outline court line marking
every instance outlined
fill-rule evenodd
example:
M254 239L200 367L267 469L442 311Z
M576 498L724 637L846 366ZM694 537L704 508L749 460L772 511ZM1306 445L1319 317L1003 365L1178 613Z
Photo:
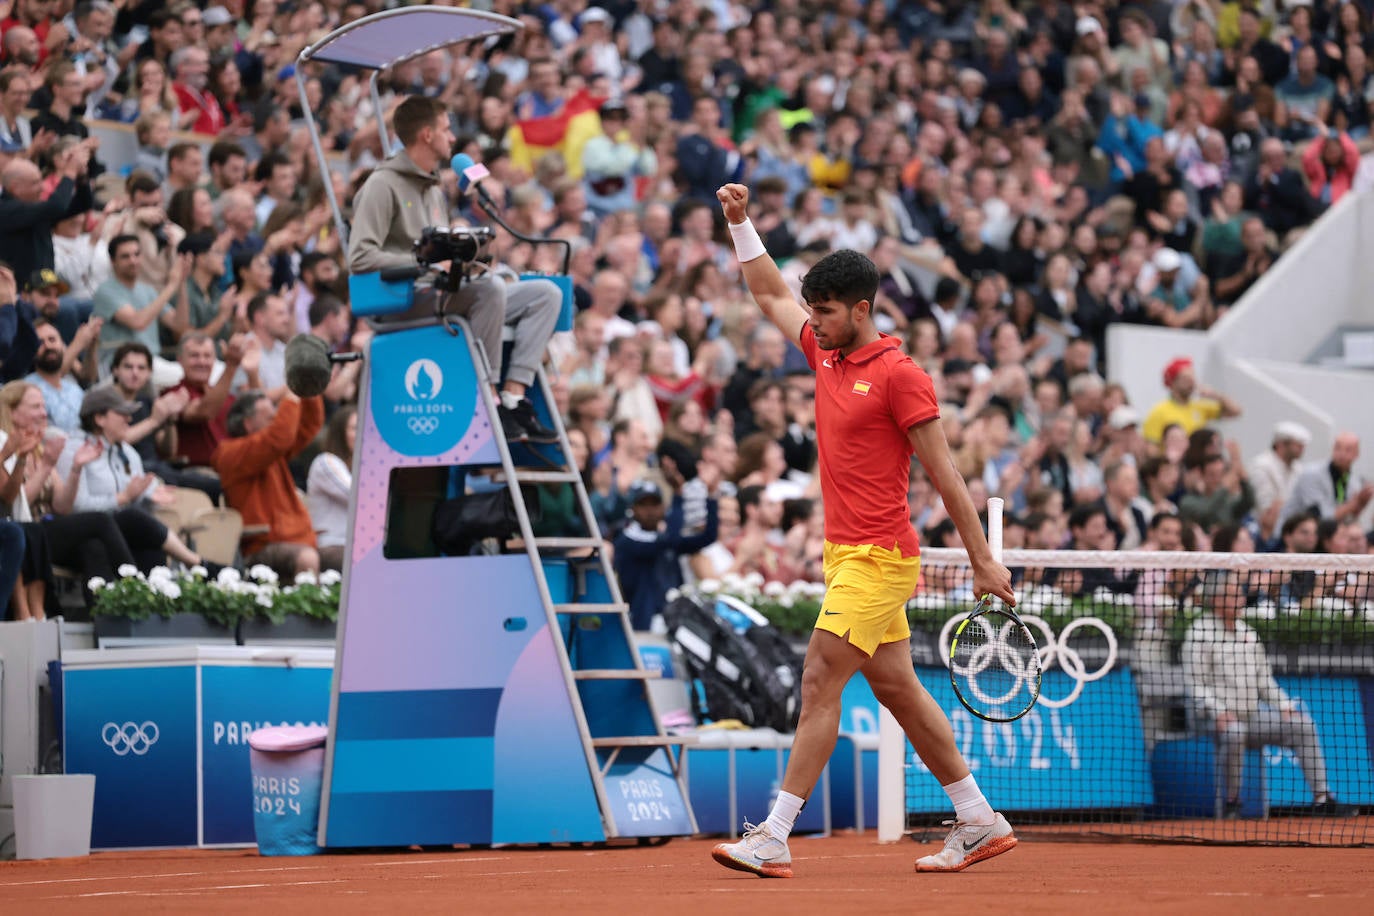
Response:
M157 873L132 875L124 874L24 881L0 881L0 888L100 881L113 881L189 877L223 876L231 874L273 873L312 870L328 870L338 863L313 865L291 865L238 869L233 868L211 871ZM493 861L505 861L516 857L510 856L488 856L464 858L456 850L455 855L449 858L414 860L401 860L365 863L369 867L386 867L448 863L469 863Z
M234 889L251 889L275 887L309 886L342 883L353 879L329 879L331 880L288 882L284 883L270 882L243 884L220 885L197 888L154 890L124 890L50 896L38 899L73 899L127 896L143 896L150 897L195 894Z

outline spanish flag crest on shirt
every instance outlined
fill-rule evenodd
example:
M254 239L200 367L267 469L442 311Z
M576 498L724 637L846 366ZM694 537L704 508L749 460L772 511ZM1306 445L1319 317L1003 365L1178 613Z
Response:
M860 395L867 396L871 388L871 383L868 381L862 380L858 380L853 384L852 392Z

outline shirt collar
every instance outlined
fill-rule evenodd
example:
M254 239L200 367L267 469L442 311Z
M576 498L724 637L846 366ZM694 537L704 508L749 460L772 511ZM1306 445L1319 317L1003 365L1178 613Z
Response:
M871 361L889 350L898 349L899 345L897 339L881 332L878 339L858 349L843 357L843 362L861 365Z

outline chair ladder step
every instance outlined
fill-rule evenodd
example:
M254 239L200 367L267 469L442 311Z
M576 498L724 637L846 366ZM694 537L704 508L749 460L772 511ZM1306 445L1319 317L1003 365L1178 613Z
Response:
M636 669L584 669L571 672L575 680L648 680L661 678L660 672L654 670Z
M592 745L599 748L614 747L644 747L688 745L698 744L700 739L694 735L644 735L638 736L592 738Z
M533 539L536 548L568 549L585 548L598 548L604 545L600 538L584 537L542 537Z
M572 603L570 604L555 604L554 608L556 613L561 614L611 615L628 613L628 604L622 603Z
M516 468L515 473L515 479L522 483L575 483L579 478L578 472L567 470L535 470ZM504 483L507 479L504 471L500 471L493 475L493 480Z

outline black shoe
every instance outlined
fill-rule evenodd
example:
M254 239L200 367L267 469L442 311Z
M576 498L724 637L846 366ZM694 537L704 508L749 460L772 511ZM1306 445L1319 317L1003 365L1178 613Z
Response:
M224 565L202 558L200 565L206 568L207 572L206 579L209 581L215 581L218 577L219 573L225 568Z
M1310 809L1311 813L1316 816L1341 817L1352 816L1355 812L1355 806L1340 803L1334 795L1327 793L1315 800Z
M502 408L503 414L503 429L506 424L506 415L514 420L525 433L524 440L530 442L540 444L550 444L559 442L558 433L542 425L535 413L532 403L526 398L522 398L513 409Z
M1223 806L1222 818L1228 820L1234 820L1240 818L1241 808L1240 800L1231 800L1225 802Z
M508 443L528 442L529 434L516 418L513 412L503 406L498 405L498 413L504 437Z

